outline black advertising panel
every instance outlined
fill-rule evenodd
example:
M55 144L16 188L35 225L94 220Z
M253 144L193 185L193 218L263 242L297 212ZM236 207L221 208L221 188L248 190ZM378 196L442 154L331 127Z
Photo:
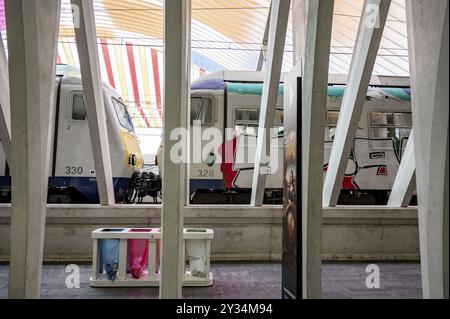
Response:
M301 298L301 241L301 179L301 86L301 78L298 71L295 69L285 78L284 85L284 162L283 197L282 246L282 299L292 299Z

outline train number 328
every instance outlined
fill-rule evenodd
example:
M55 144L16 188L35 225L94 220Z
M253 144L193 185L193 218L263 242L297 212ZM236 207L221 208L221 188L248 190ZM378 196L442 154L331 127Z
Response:
M83 172L83 168L80 166L66 166L65 169L65 174L68 175L81 175Z
M214 177L214 170L200 170L202 169L198 170L198 172L197 176L200 177Z

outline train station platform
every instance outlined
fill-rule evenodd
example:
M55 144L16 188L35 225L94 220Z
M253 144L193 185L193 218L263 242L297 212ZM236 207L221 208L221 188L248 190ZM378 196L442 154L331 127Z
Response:
M368 263L323 263L322 268L322 284L323 298L328 299L358 298L417 299L422 297L420 262L376 263L380 269L380 288L368 289L365 284L367 275L366 270ZM214 285L206 288L183 288L183 298L204 299L281 299L281 264L277 263L212 263L212 270L214 277ZM91 264L80 264L80 288L66 288L66 264L45 264L43 268L41 298L58 299L91 299L114 298L149 299L158 298L159 288L93 288L89 286ZM7 293L9 266L3 263L0 267L0 298L7 298Z

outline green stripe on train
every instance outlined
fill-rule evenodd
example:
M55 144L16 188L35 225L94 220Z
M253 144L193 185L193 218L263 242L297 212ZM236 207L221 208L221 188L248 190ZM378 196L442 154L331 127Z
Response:
M226 88L227 86L227 92L230 93L242 94L255 95L262 95L262 93L263 85L258 83L227 83ZM284 95L284 85L280 84L282 85L279 85L278 94L280 96Z
M229 93L253 95L262 95L263 84L259 83L227 83L227 92ZM410 102L410 96L404 89L400 88L375 88L371 90L379 90L382 94L396 98L404 102ZM328 86L328 97L333 100L339 100L343 98L345 87L343 86ZM280 83L278 90L278 95L280 96L284 95L284 85Z

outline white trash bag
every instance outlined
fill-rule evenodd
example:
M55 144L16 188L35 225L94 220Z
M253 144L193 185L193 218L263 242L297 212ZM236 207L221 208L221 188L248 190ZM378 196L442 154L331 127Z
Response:
M196 240L192 239L190 240L186 240L187 258L189 262L189 266L192 276L201 277L206 277L206 240Z

